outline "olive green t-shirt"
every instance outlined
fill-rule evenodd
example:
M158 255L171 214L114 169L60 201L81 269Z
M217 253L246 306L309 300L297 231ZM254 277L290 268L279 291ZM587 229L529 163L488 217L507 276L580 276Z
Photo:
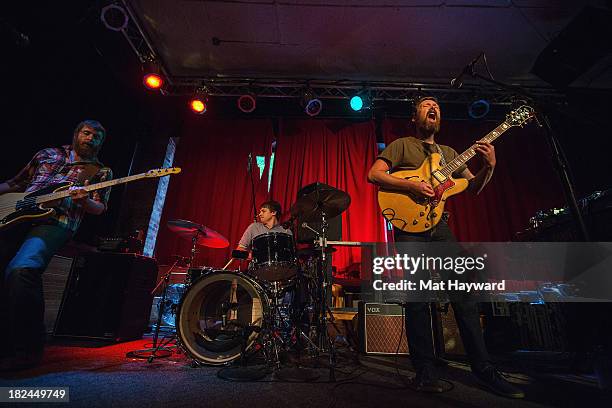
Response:
M421 165L431 153L438 153L438 149L433 145L424 142L414 137L404 137L396 140L389 144L381 154L377 158L386 161L390 168L390 173L400 170L413 170L421 166ZM445 145L438 144L441 150L447 164L454 159L459 154L452 148ZM468 167L464 164L452 174L455 177L460 177L460 173Z

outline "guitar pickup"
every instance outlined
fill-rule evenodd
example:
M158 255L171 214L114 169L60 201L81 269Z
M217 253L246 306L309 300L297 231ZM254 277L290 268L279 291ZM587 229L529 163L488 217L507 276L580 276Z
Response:
M432 173L432 175L440 184L444 183L447 179L447 177L443 175L440 171L436 171Z

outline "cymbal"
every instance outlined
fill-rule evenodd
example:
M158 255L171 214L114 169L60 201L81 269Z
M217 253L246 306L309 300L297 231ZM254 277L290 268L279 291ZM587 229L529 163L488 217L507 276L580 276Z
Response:
M294 205L290 208L290 214L303 222L321 220L323 211L325 212L326 218L330 219L340 214L348 208L351 202L350 196L345 192L322 183L314 183L301 189L299 193L300 197L296 201Z
M181 238L189 241L193 240L194 235L197 235L196 240L197 245L214 248L224 248L229 246L229 241L221 234L205 226L186 220L177 219L168 221L167 225L170 230L175 233Z
M167 224L170 230L177 233L184 233L188 232L193 233L197 231L202 231L204 227L203 225L195 223L191 221L179 219L174 219L176 220L171 220L167 222Z

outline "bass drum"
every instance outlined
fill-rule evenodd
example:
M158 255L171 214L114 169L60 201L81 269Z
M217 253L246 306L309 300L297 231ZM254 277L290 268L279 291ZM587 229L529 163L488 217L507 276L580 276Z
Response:
M179 306L176 327L177 334L184 349L194 359L202 363L213 365L220 365L228 363L240 357L243 340L243 328L262 327L269 313L269 300L264 290L255 280L239 272L213 271L200 277L186 292ZM247 343L247 352L251 349L260 334L260 330L251 330Z

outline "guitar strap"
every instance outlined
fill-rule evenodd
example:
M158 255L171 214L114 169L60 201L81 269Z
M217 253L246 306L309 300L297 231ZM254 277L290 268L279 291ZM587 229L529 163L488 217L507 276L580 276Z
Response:
M447 163L443 152L439 145L436 143L434 143L435 147L437 151L440 155L441 157L440 164L444 167ZM447 222L450 216L450 214L448 211L444 211L442 215L442 220L446 222ZM433 228L435 229L437 226Z
M446 165L446 160L442 150L439 145L435 143L435 147L436 147L438 153L440 154L441 158L441 165L444 166Z

